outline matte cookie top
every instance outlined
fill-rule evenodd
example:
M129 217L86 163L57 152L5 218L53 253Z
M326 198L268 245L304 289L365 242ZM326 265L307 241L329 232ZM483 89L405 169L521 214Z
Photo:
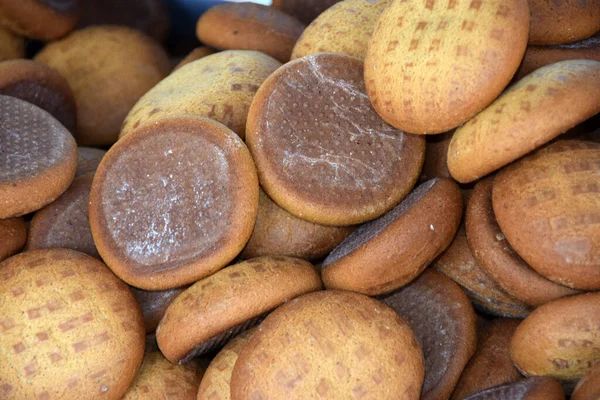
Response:
M531 26L530 30L529 43L539 45L543 45L569 43L584 39L589 37L600 31L600 3L596 0L528 0L531 14Z
M79 15L79 4L77 0L0 0L0 24L23 36L44 41L48 41L60 38L72 30L77 22Z
M283 66L270 76L260 88L251 105L247 123L246 140L255 160L263 189L276 203L298 217L320 224L335 225L350 225L376 218L390 209L406 196L418 178L424 157L424 138L406 134L386 124L372 108L364 89L362 60L353 57L330 53L322 53L295 60Z
M0 95L0 141L1 145L0 160L0 219L22 215L36 210L51 202L64 192L74 178L77 166L77 150L75 141L69 132L55 119L45 111L27 102L11 97Z
M527 0L409 0L392 2L379 19L370 41L365 63L365 79L369 97L378 113L390 124L407 132L425 134L442 133L462 124L493 101L508 84L519 65L525 51L529 29L529 13Z
M219 123L202 117L181 116L164 119L139 129L118 142L104 157L96 173L90 197L90 223L94 240L100 254L114 272L131 285L149 290L169 289L191 283L222 268L240 252L251 234L258 210L258 183L255 169L250 154L237 135Z

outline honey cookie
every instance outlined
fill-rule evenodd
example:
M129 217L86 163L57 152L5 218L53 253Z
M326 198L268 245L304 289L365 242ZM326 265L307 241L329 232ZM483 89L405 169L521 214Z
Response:
M27 229L23 218L10 218L6 219L0 219L0 261L1 261L15 254L22 249L26 242L27 236Z
M456 184L447 179L434 179L418 186L411 194L389 212L378 219L362 225L330 253L323 263L322 276L324 284L328 288L354 291L370 295L375 295L388 293L405 285L414 279L451 243L461 220L463 207L461 194Z
M147 333L151 333L155 331L162 318L163 318L167 308L188 286L184 287L176 288L160 291L148 291L131 287L133 293L142 310L146 332Z
M68 82L74 94L77 108L77 122L76 137L78 144L90 146L104 146L113 144L117 139L123 120L142 95L154 86L169 73L171 67L168 57L160 45L136 30L120 26L95 26L76 31L64 39L49 44L36 55L35 60L45 64L58 71Z
M253 233L240 256L245 259L270 255L278 255L294 257L310 260L319 259L325 256L351 233L355 227L342 227L318 225L295 217L273 202L264 192L260 189L258 214Z
M193 50L174 67L173 72L190 63L198 60L207 56L215 53L216 51L210 47L204 46L200 46Z
M321 289L321 282L317 272L310 263L299 259L284 257L260 257L231 266L197 282L175 299L168 308L156 331L157 340L162 353L173 363L184 363L199 355L218 349L232 337L259 322L259 318L281 304L302 294Z
M419 341L424 354L425 376L421 396L421 400L449 399L468 361L475 351L477 345L476 322L475 313L466 295L458 285L440 273L430 269L425 271L418 279L395 293L380 300L396 311L409 324Z
M2 146L0 155L0 219L23 215L37 210L52 202L66 190L73 180L77 166L77 147L74 139L64 126L48 113L34 105L16 98L0 95L0 119L2 123L0 130L0 142Z
M0 62L0 94L18 98L33 104L50 113L72 133L75 133L76 121L76 108L74 96L68 83L59 73L46 65L29 60L19 59Z
M560 384L554 379L546 377L531 377L518 382L494 387L483 391L465 398L464 400L503 400L507 399L516 400L565 400L565 394Z
M600 290L600 188L600 143L570 140L556 142L510 165L498 173L494 182L492 194L493 209L499 226L513 248L532 268L545 277L564 286L585 290Z
M556 0L552 1L540 0L528 0L531 16L531 24L529 38L529 43L539 45L561 44L575 42L589 37L600 31L600 3L595 0Z
M341 54L321 53L295 60L281 67L267 79L257 92L249 111L246 134L246 141L256 163L263 190L280 206L297 217L324 225L349 225L361 223L381 216L406 196L417 180L424 158L424 138L406 134L386 124L372 108L365 91L363 79L363 62L359 59Z
M374 107L382 118L392 125L407 132L422 134L432 134L446 132L464 123L490 104L510 82L520 63L526 48L529 29L529 16L527 0L460 1L412 0L392 2L379 19L370 41L365 63L365 77L367 92Z
M383 11L392 0L346 0L335 4L320 15L305 29L294 46L291 59L296 59L311 54L326 52L340 53L364 59L367 51L368 43L377 21Z
M0 27L0 61L3 61L12 59L25 58L25 39L15 34L11 31L1 26Z
M579 381L572 394L571 399L574 400L597 400L600 396L600 363L594 367Z
M100 261L82 253L64 249L46 249L24 252L0 263L0 329L2 336L0 347L4 362L0 363L0 396L12 398L38 398L120 399L134 379L143 359L145 338L141 311L129 289Z
M125 120L119 137L123 138L133 130L143 125L150 124L166 116L177 114L187 114L208 117L227 126L244 140L249 107L256 92L265 79L282 64L261 52L234 50L214 54L180 68L147 92L131 109Z
M239 2L231 3L225 2L212 7L202 14L197 23L196 34L200 41L214 48L228 50L255 50L265 53L283 63L289 61L292 50L298 38L303 32L305 25L291 16L275 8L250 2Z
M77 169L76 176L84 175L90 173L95 173L95 172L106 152L106 151L94 148L88 147L78 147L77 151L78 153L78 164Z
M530 152L596 114L600 111L600 91L596 90L600 85L600 62L591 60L568 60L549 65L539 69L522 79L499 97L496 101L474 118L455 131L448 150L448 167L453 178L461 182L471 182L504 166Z
M251 235L258 208L258 182L255 168L249 152L237 135L221 124L207 118L191 116L179 116L164 119L140 128L114 145L104 157L95 175L90 197L89 217L93 238L99 253L111 269L123 280L133 286L149 290L164 290L189 284L215 272L226 265L240 252Z
M276 8L288 14L293 16L305 24L309 24L310 23L323 12L336 3L343 0L272 0L272 7Z
M75 26L79 17L79 2L75 0L0 0L0 24L5 27L18 34L26 37L44 41L56 40L70 32Z

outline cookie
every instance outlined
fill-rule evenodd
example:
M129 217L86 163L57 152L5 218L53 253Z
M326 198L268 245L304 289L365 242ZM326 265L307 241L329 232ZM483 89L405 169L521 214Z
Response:
M120 399L134 379L143 357L145 338L141 312L127 286L122 282L101 262L82 253L64 249L46 249L24 252L0 263L0 330L2 337L0 348L4 360L0 365L0 395L10 398L87 398Z
M157 43L134 29L120 26L95 26L76 31L64 39L49 44L36 55L35 60L45 64L56 70L67 80L74 94L77 108L77 121L76 138L79 145L90 146L105 146L113 144L117 139L123 121L129 111L143 95L168 74L171 68L169 60L165 52Z
M125 120L119 137L123 138L133 130L143 125L150 124L166 116L177 114L189 114L211 118L227 126L244 139L249 106L256 92L265 79L282 64L261 52L235 50L222 52L208 56L181 68L173 73L147 92L130 111Z
M572 400L597 400L600 396L600 364L598 364L589 371L578 383L571 397Z
M565 400L565 394L560 384L554 379L546 377L531 377L518 382L494 387L465 398L464 400L503 400L507 399L516 400Z
M68 83L59 73L45 65L28 60L20 59L0 62L0 94L18 98L33 104L46 111L52 115L72 133L75 133L76 121L76 108L74 96Z
M392 2L379 19L371 38L365 62L365 77L367 92L374 107L382 118L392 125L407 132L422 134L432 134L446 132L462 124L486 107L498 96L511 80L521 61L526 48L529 26L527 0L480 0L460 1L412 0Z
M0 27L0 61L3 61L12 59L25 58L25 39L15 34L11 31L1 26Z
M564 286L585 290L600 290L600 215L598 211L600 207L600 143L570 140L556 142L524 158L500 171L495 178L492 194L493 209L499 226L513 248L532 268L545 277Z
M0 219L23 215L40 209L60 196L72 182L77 168L77 154L75 141L70 133L50 114L34 105L16 98L0 95L0 118L2 122L0 129L0 142L2 146L0 155Z
M197 394L197 400L211 399L216 400L230 400L230 387L232 372L240 352L255 332L257 328L253 328L244 332L233 339L217 354L208 367L204 375Z
M78 164L77 169L76 176L84 175L90 173L94 174L96 170L102 159L106 153L106 151L94 148L88 147L78 147L77 151L78 153Z
M261 257L236 264L197 282L175 299L168 308L156 331L157 340L162 353L173 363L184 363L199 355L218 349L233 336L258 322L258 318L285 302L302 294L321 289L321 282L317 272L311 264L302 260L285 257Z
M79 17L79 2L75 0L0 0L0 24L5 27L18 34L30 38L45 41L55 40L69 33L75 26Z
M336 3L342 0L272 0L272 7L279 9L288 14L293 16L305 24L309 24L310 23L323 12Z
M281 306L266 318L240 353L234 368L231 381L231 400L254 398L323 398L344 399L357 398L381 400L403 398L413 400L419 399L424 374L423 357L419 344L409 325L391 309L378 301L356 293L328 290L304 295Z
M240 256L246 259L262 256L273 255L280 255L300 258L310 260L319 259L325 256L355 229L351 227L342 227L318 225L295 217L273 202L264 192L260 189L258 214L253 233Z
M587 38L600 31L600 4L595 0L556 0L552 1L540 0L528 0L531 16L531 24L529 38L529 44L544 45L570 43Z
M364 59L367 51L368 43L377 21L383 11L392 0L345 0L334 5L321 14L305 29L293 48L291 59L296 59L311 54L326 52L340 53Z
M531 306L538 306L559 298L578 293L576 291L551 281L533 270L515 251L509 243L497 222L492 205L492 189L495 177L489 177L477 183L468 204L465 216L466 235L471 251L482 267L507 293ZM516 217L521 218L522 214Z
M529 306L509 295L499 286L497 282L486 273L472 253L468 245L464 227L461 225L452 243L445 252L440 255L432 264L434 268L454 281L463 288L476 308L485 313L503 317L520 318L525 317L532 310Z
M251 235L258 208L258 182L255 168L249 152L237 135L221 124L207 118L191 116L179 116L164 119L140 128L115 144L103 158L95 175L90 197L89 217L93 238L99 253L112 270L129 285L148 290L164 290L189 284L215 272L226 265L240 252Z
M183 287L159 291L148 291L130 287L133 293L142 310L142 311L146 333L150 333L154 332L164 315L168 306L188 287Z
M27 229L24 220L21 218L9 218L7 219L0 219L0 261L1 261L15 254L22 249L26 242L27 236Z
M208 9L198 20L196 28L196 35L201 42L218 49L229 50L254 50L263 52L283 63L289 61L294 45L306 26L291 16L274 8L264 5L250 2L230 3L224 2Z
M281 67L268 78L257 92L249 111L246 132L246 141L256 163L263 190L280 206L297 217L322 225L349 225L361 223L378 217L388 211L408 194L417 179L423 162L424 138L406 134L386 124L374 111L365 93L362 60L341 54L322 53L295 60Z
M210 47L204 46L200 46L193 50L174 67L173 72L190 63L198 60L207 56L215 53L216 51Z
M535 71L519 81L476 117L455 131L448 150L448 167L453 178L461 182L470 182L480 178L506 165L546 143L578 124L600 112L600 93L596 89L600 84L600 62L591 60L568 60L546 66Z
M447 277L433 270L429 269L413 282L391 295L380 300L393 309L409 324L419 341L424 354L425 376L421 396L421 400L449 399L460 377L464 367L475 351L477 345L476 316L468 298L459 286Z
M35 213L31 221L27 243L27 249L58 248L64 248L76 250L97 258L99 255L94 243L90 229L88 214L89 197L93 179L93 174L88 174L75 179L67 191L60 196L57 200Z
M510 354L517 368L526 376L550 376L568 382L576 382L600 362L600 293L587 293L560 299L541 306L532 312L518 327L511 341Z
M464 369L452 396L452 400L459 400L498 385L513 383L521 380L522 376L515 367L510 357L509 349L511 339L521 320L500 318L493 321L479 331L477 349Z

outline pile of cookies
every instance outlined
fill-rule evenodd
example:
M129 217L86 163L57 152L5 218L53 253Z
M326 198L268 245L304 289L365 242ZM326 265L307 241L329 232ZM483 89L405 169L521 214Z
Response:
M217 4L198 19L197 36L202 45L183 58L170 57L163 45L169 22L161 1L0 0L0 399L429 399L600 399L600 116L600 2L596 0L276 0L270 7L247 2ZM45 41L43 48L26 60L26 40Z

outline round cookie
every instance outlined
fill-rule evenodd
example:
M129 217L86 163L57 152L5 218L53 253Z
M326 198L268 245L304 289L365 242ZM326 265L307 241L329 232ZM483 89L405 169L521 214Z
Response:
M0 142L2 146L0 155L0 219L23 215L37 210L52 202L66 190L73 180L77 166L77 154L75 141L70 133L55 119L45 111L25 101L11 97L0 95L0 119L2 123L0 130Z
M600 93L597 89L600 85L600 62L591 60L568 60L549 65L539 69L522 79L499 97L496 101L474 118L455 131L448 150L448 167L453 178L464 183L476 180L506 165L537 148L587 119L600 112Z
M25 58L25 42L24 38L20 37L4 27L0 26L0 61L3 61L12 59Z
M68 83L59 73L45 65L29 60L19 59L0 62L0 94L18 98L33 104L50 113L72 133L75 133L76 121L76 108L74 96Z
M509 349L511 339L521 320L500 318L493 321L479 332L477 349L464 369L452 397L453 400L460 400L471 395L485 390L495 386L517 382L523 377L515 367L510 357Z
M261 257L233 265L197 282L175 299L168 308L156 331L157 340L162 353L173 363L184 363L199 355L218 349L232 337L257 323L263 315L287 301L305 293L321 289L321 281L316 270L309 262L287 257Z
M342 227L318 225L295 217L273 202L264 192L260 189L258 214L253 233L240 256L245 259L270 255L280 255L300 258L310 260L319 259L325 256L354 230L354 227Z
M446 132L464 123L490 104L510 82L520 63L526 48L529 26L527 0L478 0L460 1L413 0L392 2L379 19L370 41L365 63L365 79L368 95L379 115L391 125L411 133L430 134Z
M466 234L470 249L482 267L507 293L529 305L538 306L559 298L578 293L576 291L551 281L536 272L513 249L497 223L492 204L492 189L494 181L494 177L489 177L477 183L468 204L465 217Z
M45 41L55 40L69 33L75 26L79 17L79 2L75 0L0 0L0 24L5 27L18 34L30 38Z
M266 318L240 353L234 368L231 381L231 400L238 400L252 398L278 398L314 399L319 398L348 399L355 398L384 400L403 398L409 400L419 400L424 373L423 358L418 341L407 323L391 309L378 301L356 293L329 290L304 295L278 308Z
M498 173L494 182L492 194L493 210L502 231L515 251L535 270L546 278L568 287L585 290L600 290L600 175L600 143L570 140L556 142L510 165Z
M464 400L503 400L507 399L514 400L565 400L565 394L560 384L555 379L544 377L531 377L515 383L511 383L494 387L483 391L465 398Z
M362 60L341 54L321 53L292 61L280 68L267 79L257 92L249 111L246 132L246 141L256 163L261 184L266 193L280 206L297 217L324 225L349 225L361 223L381 216L406 196L418 178L424 156L424 138L406 134L386 124L374 111L365 93Z
M460 190L455 183L448 179L435 179L420 185L406 198L385 215L376 220L363 224L329 254L323 263L322 276L325 286L329 289L350 290L369 295L375 295L388 293L405 285L414 279L442 252L449 246L460 223L463 208Z
M202 378L202 369L194 363L189 363L185 365L172 365L159 351L146 353L141 367L134 381L121 400L171 399L186 400L195 400L199 385Z
M196 35L200 41L214 48L228 50L254 50L263 52L283 63L289 61L292 50L298 38L303 32L305 25L291 16L275 8L250 2L232 3L225 2L212 7L202 14L197 24Z
M154 332L164 315L168 306L188 287L183 287L165 290L163 291L147 291L131 287L132 291L142 310L142 311L146 333L150 333Z
M191 51L191 52L176 65L171 73L190 63L198 60L207 56L215 53L216 51L210 47L204 46L200 46Z
M90 146L104 146L113 144L117 139L123 121L129 111L142 96L168 74L171 68L169 60L164 50L152 40L134 29L120 26L95 26L76 31L64 39L49 44L36 55L35 60L45 64L56 70L67 80L74 94L77 107L77 122L76 137L78 144Z
M333 5L342 0L272 0L272 7L276 8L288 14L293 16L305 24L309 24L323 12Z
M10 218L6 219L0 219L0 262L13 255L23 248L27 239L27 229L23 218Z
M88 174L75 179L67 191L60 196L57 200L35 213L31 221L27 243L27 249L58 248L64 248L76 250L97 258L99 255L94 243L90 229L88 214L89 197L93 179L93 174Z
M78 153L78 164L77 169L76 176L84 175L90 173L95 173L95 172L106 152L106 151L94 148L86 147L78 147L77 151Z
M476 316L468 298L459 286L447 277L433 270L429 269L413 282L399 291L380 300L396 311L409 324L419 341L424 354L425 376L421 396L421 400L449 399L468 361L475 351L477 345Z
M543 0L528 0L531 16L529 43L536 45L544 45L570 43L587 38L600 31L600 3L596 0L555 0L551 1Z
M320 15L305 29L295 45L290 59L296 59L311 54L326 52L340 53L364 59L367 51L368 43L377 21L383 11L392 0L346 0L335 4Z
M239 354L250 339L254 334L257 328L252 328L235 337L217 354L208 367L204 375L197 394L197 400L213 399L216 400L230 400L230 386L232 373Z
M574 400L596 400L600 398L600 363L594 367L579 381L572 394L571 399Z
M133 106L124 122L119 138L123 138L133 130L143 125L150 124L165 116L177 114L187 114L207 117L215 120L227 126L244 139L249 106L256 92L265 79L282 64L261 52L235 50L221 52L208 56L187 65L174 72L150 90Z
M149 290L164 290L189 284L215 272L226 265L240 252L251 235L258 208L258 182L255 168L249 152L237 135L221 124L207 118L191 116L173 116L140 128L114 145L104 157L95 175L90 197L89 217L93 238L99 253L112 270L123 280L133 286Z
M512 338L510 349L511 357L517 368L526 376L550 376L563 381L575 383L600 362L600 291L567 297L546 304L536 309L520 324Z
M72 250L60 249L46 249L24 252L0 263L0 330L2 337L0 345L3 361L0 365L0 395L12 398L39 398L120 399L134 379L143 357L145 339L141 312L127 286L111 273L103 263L89 256Z
M476 308L486 313L498 316L517 318L525 317L530 311L530 307L508 294L486 273L472 253L468 245L464 227L461 225L452 243L444 253L433 262L432 266L439 272L453 280L463 288Z

